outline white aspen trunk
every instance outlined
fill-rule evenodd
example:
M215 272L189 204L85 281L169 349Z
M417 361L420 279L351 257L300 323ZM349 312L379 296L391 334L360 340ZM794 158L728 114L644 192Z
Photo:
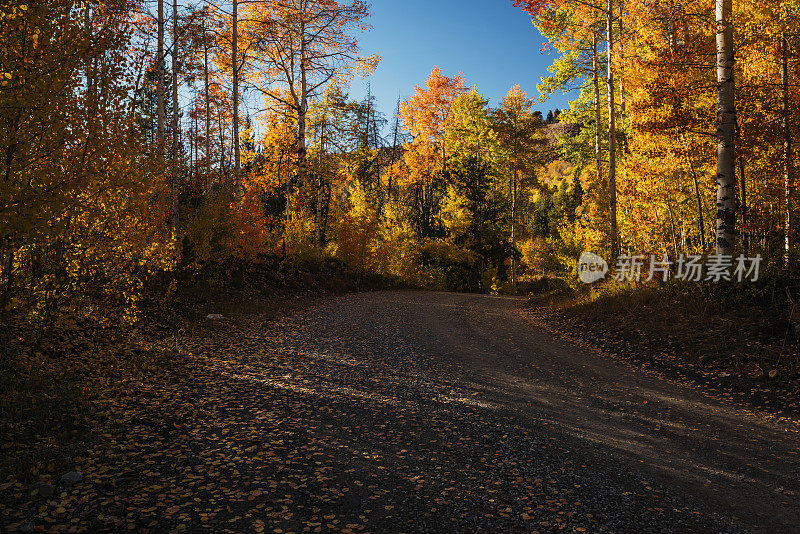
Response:
M687 234L685 226L684 227L682 222L681 233L681 242L680 240L681 246L681 252L685 252L687 248Z
M225 171L226 162L224 146L225 146L225 133L223 128L222 115L221 113L218 113L218 123L220 142L220 164L219 173L220 171L219 183L225 183L226 179L226 169Z
M159 159L163 157L165 118L165 93L164 80L165 76L164 69L164 32L165 28L164 11L164 0L158 0L158 16L156 72L157 80L156 84L157 100L157 147Z
M172 185L172 227L173 237L177 237L179 221L179 206L178 197L179 193L178 160L179 133L178 114L178 92L177 87L178 83L177 72L178 38L178 21L177 0L173 0L172 8L173 26L171 63L172 91L172 153L171 161Z
M783 152L782 157L783 161L784 201L784 265L789 266L791 260L790 255L792 222L792 208L791 201L793 185L792 148L789 123L788 82L788 41L785 32L780 35L781 53L781 90L782 94L781 115L781 124L783 136Z
M620 111L619 120L624 120L626 116L626 111L625 88L623 71L621 68L618 76L619 84L619 96L618 96ZM619 57L623 59L625 58L622 21L623 7L624 0L619 0L620 8L620 17L618 25L620 38L619 43ZM622 158L624 162L629 151L628 145L627 134L623 128L621 144Z
M240 151L239 128L239 112L238 108L239 100L239 83L238 60L238 0L232 0L232 82L233 88L232 93L233 117L232 134L234 158L233 183L234 191L234 201L239 202L242 197L242 188L240 182Z
M193 161L190 166L191 172L190 177L193 183L195 181L198 175L198 170L199 162L198 158L199 154L198 139L199 132L198 125L198 121L196 111L197 106L196 95L195 97L193 107L195 111L195 115L193 121L192 135L190 136L191 144L190 154L193 152Z
M285 207L283 219L284 226L281 233L282 237L282 249L284 258L287 254L286 239L287 231L290 219L290 181L289 174L283 172L283 159L284 155L282 151L279 155L278 170L279 181L281 175L285 176L284 186L285 184Z
M748 254L750 237L748 231L746 231L748 217L747 196L745 169L745 164L741 152L738 154L739 165L740 187L741 205L740 207L741 213L742 242L744 254Z
M195 139L194 135L196 130L196 118L190 117L190 124L188 134L188 138L189 148L188 153L189 157L187 173L189 181L192 184L194 177L195 155ZM196 100L193 100L190 104L190 110L196 106Z
M609 157L608 166L609 201L610 219L611 261L616 261L619 251L617 216L616 166L615 97L615 91L612 59L614 42L613 11L613 0L608 0L606 18L608 56L607 61L607 89L608 111L608 153Z
M205 32L205 20L204 22L203 35L204 57L204 83L205 105L205 146L206 166L207 188L209 192L213 185L213 180L211 170L210 128L211 122L210 103L209 88L208 45L207 36Z
M300 27L300 67L301 83L298 107L298 178L299 186L303 192L307 191L307 158L306 135L306 119L308 107L307 101L306 56L306 47L305 24L301 20Z
M307 188L307 158L306 135L306 119L307 109L306 104L301 103L298 115L298 185L304 192Z
M318 251L320 253L323 244L322 221L323 193L323 161L325 146L325 132L326 124L324 119L320 125L319 156L317 175L316 193L317 197L316 202L316 206L315 223L316 227L315 240Z
M95 99L95 89L93 68L94 64L89 51L87 48L85 63L85 72L87 92L87 96L90 106L94 107ZM92 23L92 15L91 8L88 2L87 2L85 7L84 18L85 27L87 39L91 40L93 32Z
M716 181L717 189L716 202L717 206L716 221L716 254L732 254L735 240L735 186L736 182L734 141L736 122L734 70L735 61L733 53L733 35L731 22L732 0L716 0L717 87L718 97L717 124L717 174Z
M516 258L516 215L517 187L518 179L517 170L515 167L513 174L512 182L511 223L512 261L511 269L512 273L512 283L516 289L517 280L516 271L517 271Z
M598 41L596 32L593 32L592 39L592 65L594 96L595 128L595 134L594 145L596 165L596 179L599 184L602 177L601 138L600 130L601 124L600 93L599 78Z
M286 253L286 248L285 241L286 229L290 224L292 219L291 214L291 204L292 184L289 175L288 170L289 166L287 163L286 184L285 213L285 219L283 237L284 235L284 256Z

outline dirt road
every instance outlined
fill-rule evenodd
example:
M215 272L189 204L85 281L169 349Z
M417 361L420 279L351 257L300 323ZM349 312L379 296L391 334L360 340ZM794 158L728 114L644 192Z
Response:
M525 299L442 293L394 291L336 297L278 322L223 327L189 346L198 360L176 384L146 391L110 411L105 438L91 449L83 465L84 481L70 488L62 520L90 530L277 532L550 532L797 532L800 528L800 437L763 416L708 398L692 388L641 371L584 346L553 337L525 312ZM21 513L1 518L42 522L39 503L25 503Z

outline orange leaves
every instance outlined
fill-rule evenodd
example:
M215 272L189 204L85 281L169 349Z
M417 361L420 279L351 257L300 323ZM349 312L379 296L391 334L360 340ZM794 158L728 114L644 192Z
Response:
M366 57L359 58L357 62L356 74L359 76L369 76L374 72L381 60L382 56L378 54L373 54Z
M543 12L563 4L563 0L512 0L513 4L529 14L533 17L540 15Z
M450 77L444 76L439 67L434 67L425 83L425 87L415 86L415 94L405 103L401 105L400 116L405 126L414 137L414 141L406 146L405 161L409 171L409 182L416 182L443 168L446 147L444 138L453 103L459 94L463 93L465 89L461 75Z
M400 114L404 124L415 137L423 137L435 142L441 139L450 113L450 109L456 97L465 90L461 75L450 78L443 75L440 67L434 67L425 83L425 89L416 84L414 94L407 103L402 103Z
M603 2L596 0L512 0L512 3L530 15L538 29L559 49L563 52L570 50L574 51L587 46L574 46L578 42L590 42L593 34L598 33L597 22L602 18L605 7ZM543 43L540 53L546 50L547 44Z
M270 236L269 231L270 225L266 222L260 191L252 189L247 189L240 204L233 206L232 217L236 231L235 246L242 258L255 259L259 254L263 254L267 248L268 241Z

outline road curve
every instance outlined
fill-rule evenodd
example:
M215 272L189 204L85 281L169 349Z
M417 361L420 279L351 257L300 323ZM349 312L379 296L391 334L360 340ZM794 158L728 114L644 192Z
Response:
M466 417L509 429L506 441L493 444L513 456L519 471L531 470L526 478L552 480L559 468L568 468L571 486L589 490L581 503L599 503L593 517L603 518L591 528L616 530L693 531L697 526L682 515L706 518L709 529L738 529L771 532L797 532L800 527L800 440L797 433L779 427L755 413L705 397L696 390L618 362L591 348L553 337L525 312L525 299L462 294L399 291L361 294L337 298L296 316L281 325L280 353L304 355L312 360L359 369L359 380L326 383L331 398L403 404L429 402L435 411L450 411L454 420ZM538 457L542 442L559 450L541 463ZM653 517L636 515L649 510L660 509ZM475 469L457 462L452 468ZM412 445L418 434L409 429Z

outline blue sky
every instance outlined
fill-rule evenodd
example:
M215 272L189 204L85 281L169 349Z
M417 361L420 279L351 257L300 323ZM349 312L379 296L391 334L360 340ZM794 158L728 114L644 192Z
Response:
M556 56L539 53L545 40L531 23L530 17L507 0L373 0L370 21L374 29L360 39L363 54L378 53L383 58L376 72L368 78L381 110L389 119L394 110L398 92L403 100L412 94L415 83L422 85L433 66L439 66L447 76L462 72L468 86L476 86L494 106L513 84L519 84L530 98L538 98L537 84ZM564 108L573 96L558 93L545 103L534 106L545 114L549 109ZM366 92L366 80L355 80L351 87L351 98L361 99Z

